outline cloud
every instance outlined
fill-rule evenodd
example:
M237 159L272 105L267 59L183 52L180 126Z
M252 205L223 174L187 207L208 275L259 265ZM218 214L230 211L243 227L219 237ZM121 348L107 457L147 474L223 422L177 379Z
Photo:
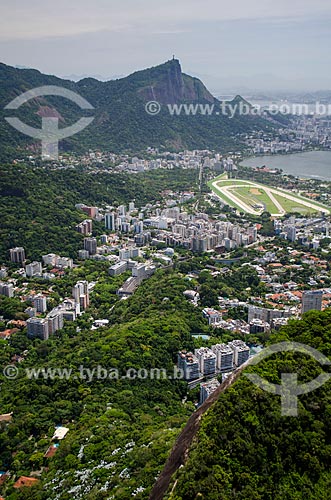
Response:
M45 0L10 0L2 0L2 16L0 22L1 60L6 63L38 68L43 72L61 75L80 74L97 74L107 78L113 75L126 74L147 67L154 66L171 58L173 53L180 59L185 72L210 75L206 82L216 90L233 85L250 86L256 81L255 88L285 85L289 81L292 88L331 87L329 71L327 64L331 35L331 2L304 0L280 0L276 3L266 0L204 0L169 0L157 3L150 0L98 0L93 4L88 0L77 0L52 2ZM261 76L264 72L275 75L262 83ZM312 74L317 81L312 82Z
M294 20L303 16L313 16L331 14L331 4L329 0L290 0L233 0L229 2L225 0L169 0L163 2L152 0L123 0L119 2L112 0L96 0L92 3L88 0L58 0L54 3L50 0L2 0L0 27L0 38L5 40L66 36L107 30L113 32L129 31L133 29L142 29L170 35L173 31L168 25L180 25L175 32L188 30L189 23L221 21L240 19L259 19L290 18Z

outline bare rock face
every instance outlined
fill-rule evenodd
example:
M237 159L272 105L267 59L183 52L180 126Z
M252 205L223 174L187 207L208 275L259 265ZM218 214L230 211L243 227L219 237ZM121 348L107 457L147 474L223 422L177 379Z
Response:
M16 147L38 151L41 143L27 136L20 134L4 120L8 113L4 108L13 98L30 89L46 85L57 86L68 89L84 97L93 107L93 111L82 111L75 103L57 96L45 96L31 100L15 112L23 122L41 129L41 118L47 116L56 116L62 124L73 124L84 115L95 117L91 125L75 136L63 140L61 146L64 150L81 151L98 148L119 152L128 151L139 151L150 146L174 150L193 149L218 149L233 151L241 147L240 134L256 130L268 130L271 122L258 117L237 114L232 117L217 113L206 116L202 113L180 113L176 116L168 112L167 105L175 105L187 104L198 105L215 104L215 110L221 104L207 89L199 79L183 73L180 63L176 58L159 65L138 71L126 77L104 82L91 78L85 78L77 82L66 80L31 69L18 69L0 63L0 158L17 157ZM157 101L160 105L160 111L154 114L145 109L149 101ZM230 104L239 104L244 100L238 95Z
M154 100L164 104L170 104L186 102L214 102L215 98L210 93L199 79L191 77L182 73L181 66L178 60L174 59L156 68L157 72L151 72L152 77L149 84L140 89L139 93L145 100Z

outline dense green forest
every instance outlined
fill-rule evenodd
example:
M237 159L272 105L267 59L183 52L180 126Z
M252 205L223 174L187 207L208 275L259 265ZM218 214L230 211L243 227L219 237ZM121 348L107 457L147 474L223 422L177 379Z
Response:
M93 291L89 310L74 323L66 323L64 328L47 341L27 340L25 331L13 335L9 341L1 341L0 359L1 367L10 364L14 355L26 353L24 358L18 365L18 379L8 380L1 375L0 407L3 413L13 412L13 423L0 426L0 470L10 470L13 475L3 489L7 499L14 500L26 498L68 500L73 498L90 500L108 498L110 493L117 499L127 500L137 488L143 488L135 497L145 499L163 465L175 439L193 411L197 395L197 391L187 392L187 384L176 376L174 369L177 351L182 348L193 349L196 344L191 334L202 333L219 336L213 341L228 341L233 337L227 332L213 331L202 316L201 307L194 307L183 295L184 290L193 285L178 269L158 270L156 274L142 284L129 300L119 300L116 291L125 276L113 277L108 276L106 263L86 261L83 266L67 271L63 278L54 283L52 298L66 295L77 280L82 277L91 281L98 277L98 283ZM49 472L44 471L41 484L31 490L14 491L12 485L16 476L27 475L45 466L49 467ZM228 284L228 291L234 295L243 291L256 275L254 269L233 270L233 288ZM43 458L57 424L69 427L70 431L52 459ZM17 299L4 298L0 303L0 314L9 319L24 309L24 303L19 304ZM126 378L127 370L162 370L160 377ZM46 378L27 378L26 369L56 370ZM107 317L110 322L108 328L91 330L91 314L94 318ZM97 378L98 366L109 371L118 370L119 378ZM208 257L194 256L191 261L197 270L202 270L208 261ZM96 371L91 380L80 377L82 368ZM60 378L57 369L71 370L68 377ZM44 285L36 280L29 285L38 291ZM206 278L202 272L201 282L194 283L201 287ZM231 281L224 277L224 286ZM69 491L76 488L74 497Z
M19 376L14 380L5 379L0 369L0 413L14 412L10 423L0 422L0 471L10 470L11 476L0 489L6 500L104 500L147 499L177 437L195 408L198 390L187 392L187 384L175 376L174 365L177 350L231 340L231 333L209 327L201 314L204 306L218 307L218 296L247 299L251 296L263 296L266 290L253 267L241 265L251 259L242 253L238 261L221 273L212 275L208 267L217 264L209 254L194 255L179 248L172 269L158 270L154 276L142 284L131 298L121 301L116 292L128 275L109 277L107 262L86 261L76 268L67 270L61 279L54 280L48 307L55 307L80 278L96 282L88 311L46 341L27 339L25 329L0 342L0 367L15 363ZM311 393L299 397L299 417L281 417L279 397L271 395L256 387L243 375L204 416L186 464L173 479L174 489L168 500L222 499L291 500L328 500L330 486L331 416L330 383ZM105 173L92 174L80 169L51 170L39 166L7 165L0 167L1 222L0 258L7 261L9 248L18 245L25 247L28 259L39 259L43 253L54 252L73 257L82 246L82 236L75 231L75 225L87 216L74 208L76 203L101 206L126 203L134 199L137 207L160 199L164 189L181 190L196 187L197 171L179 169L154 171L133 175ZM248 337L253 342L293 340L310 345L331 357L331 311L308 313L302 321L292 321L277 334ZM297 372L300 381L310 381L323 370L314 360L302 354L276 354L248 370L260 373L266 379L279 384L281 372ZM1 327L5 327L6 320L27 318L24 311L29 304L16 298L0 297ZM52 459L44 456L57 425L68 426L69 432ZM29 476L32 471L40 471L40 482L33 488L13 489L14 482L20 475ZM198 289L201 301L195 308L182 294L189 288ZM27 285L28 290L43 291L48 289L48 284L34 277ZM96 330L91 329L93 318L108 318L109 326ZM209 341L193 340L194 332L212 335ZM43 370L39 377L27 378L27 369ZM236 309L238 319L247 319L247 309ZM129 369L144 375L135 378L126 376ZM155 369L164 370L165 376L149 376ZM96 235L104 229L96 222ZM309 271L305 268L299 274L303 279ZM17 284L22 286L24 279L17 276ZM191 272L197 273L193 279L185 276ZM59 369L67 370L62 378Z
M41 117L46 111L55 108L58 114L61 128L72 124L82 116L95 116L92 124L80 133L61 142L60 151L74 150L83 153L89 148L100 148L116 152L145 150L149 146L178 150L187 148L192 149L219 148L227 151L243 147L236 135L258 129L262 130L273 129L272 124L263 118L255 116L241 116L238 111L233 118L221 114L203 115L199 113L194 116L184 114L172 116L166 108L166 104L179 103L214 103L217 107L221 103L210 94L201 81L182 73L179 61L175 60L133 74L122 79L104 82L91 78L85 78L77 83L41 73L36 70L14 68L0 63L0 118L13 115L11 111L3 109L14 97L30 89L46 85L54 85L74 91L89 101L94 111L81 110L76 104L67 99L49 96L33 99L15 111L15 115L36 128L41 128ZM40 151L40 143L19 133L2 119L0 119L0 159L6 158L6 154L18 155L25 150L27 144L33 150ZM146 103L155 99L164 105L159 115L151 116L145 110ZM242 98L229 102L233 105L237 104Z
M328 500L330 496L331 477L330 466L331 436L331 412L330 381L314 391L299 397L297 417L281 416L280 397L265 392L251 383L245 376L241 375L240 379L219 396L218 402L202 417L201 426L192 446L185 467L179 470L176 477L177 482L173 492L165 497L174 500L193 500L197 499L220 500L240 499L261 500ZM293 320L279 333L272 336L271 342L291 340L315 347L326 356L331 357L331 310L323 312L311 311L301 321ZM314 359L303 354L291 352L275 354L253 367L249 367L247 371L256 373L273 383L280 383L281 373L297 372L299 383L311 381L324 370Z
M171 377L176 351L184 345L193 345L190 333L193 328L206 329L206 325L199 312L181 294L187 287L186 280L170 273L160 271L158 275L145 282L133 300L121 302L109 328L93 331L87 314L74 324L67 323L64 329L47 342L27 340L24 332L13 336L9 343L2 342L1 361L3 366L9 363L13 355L28 349L28 356L19 366L19 377L14 381L5 380L1 375L0 407L4 413L13 411L13 422L0 430L0 471L9 469L16 475L25 475L46 465L51 467L43 482L43 487L17 493L8 483L5 491L7 499L35 498L40 499L60 498L64 500L75 498L94 499L109 498L109 491L114 490L115 498L126 500L137 487L151 487L178 432L194 408L192 402L180 402L186 393L186 385L182 380L159 379L124 379L127 369L165 369ZM72 369L70 379L53 378L34 380L27 379L24 370L29 367ZM70 431L53 459L43 459L55 426L60 424L69 426ZM120 379L99 379L95 376L92 381L81 379L80 365L90 369L100 366L108 370L119 369ZM104 301L110 302L104 287L99 292L91 308L92 312ZM67 491L77 486L77 493L74 497ZM56 498L56 492L61 493L60 483L64 479L63 493ZM136 498L146 498L146 493L141 492ZM77 458L83 445L83 457ZM107 490L99 491L106 483ZM87 477L82 481L80 474Z
M221 336L216 340L227 341L227 334L210 330L200 311L184 298L183 292L188 286L188 280L176 270L160 270L137 290L136 294L127 301L119 301L115 294L119 278L107 278L103 263L86 262L85 276L92 280L97 273L100 278L88 312L74 323L66 323L65 328L47 341L28 340L24 332L13 335L9 342L1 341L1 366L8 365L15 354L27 352L25 360L18 364L18 379L10 381L1 376L0 404L3 413L14 412L11 424L0 424L0 470L11 470L12 478L5 483L2 492L9 500L32 499L40 500L107 499L148 498L149 491L162 468L173 444L194 408L195 391L190 393L185 403L186 383L173 377L173 366L178 348L193 348L194 344L191 333L201 332ZM203 417L201 427L192 447L186 466L178 471L178 482L170 499L177 500L204 498L213 500L238 498L243 499L327 499L330 482L329 461L331 412L330 383L311 393L299 397L299 417L283 417L280 413L280 397L262 391L243 376L221 396L215 406ZM292 340L313 346L330 357L330 310L322 313L313 311L306 314L302 321L294 320L268 340L273 343L286 340ZM256 366L248 369L275 383L280 383L281 372L297 372L300 382L313 380L323 369L312 358L296 353L284 353L271 356ZM254 287L255 273L245 267L232 270L232 288L230 277L218 278L217 287L226 287L233 296L243 292L249 283ZM31 489L13 490L12 485L15 478L46 466L40 483ZM62 424L71 430L52 459L45 459L44 454L51 441L55 426ZM166 370L166 378L128 378L124 376L129 368L150 370L157 368ZM101 367L112 372L118 370L119 378L81 378L81 365L93 371ZM46 370L64 368L72 371L62 379L55 370L52 376L28 379L25 371L32 368ZM91 330L90 314L97 318L101 311L110 319L110 326L104 329ZM70 273L84 273L80 270L71 270L54 292L63 294L74 280ZM16 299L5 299L1 311L7 315L11 314L10 303ZM201 270L206 263L205 258L194 257L195 267ZM211 286L205 274L201 271L198 286Z
M25 246L27 259L40 259L41 255L51 252L65 256L76 257L78 249L82 248L82 236L75 231L75 225L85 218L86 214L75 209L75 204L82 203L100 206L117 205L134 200L137 206L161 199L161 191L168 189L190 189L196 185L196 171L179 169L148 172L136 175L103 173L89 174L80 169L53 170L29 166L7 164L0 167L0 208L1 212L0 227L1 236L0 243L0 260L9 259L8 249L17 246Z

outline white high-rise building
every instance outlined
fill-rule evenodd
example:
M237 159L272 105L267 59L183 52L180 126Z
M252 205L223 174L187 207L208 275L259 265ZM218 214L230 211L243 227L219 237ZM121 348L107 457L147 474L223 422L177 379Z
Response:
M45 296L41 295L36 295L33 300L33 306L36 310L38 312L43 313L47 311L47 301Z
M109 272L108 270L110 276L116 276L121 274L127 270L128 268L128 262L126 261L120 261L115 264L111 266L110 265Z
M0 268L0 279L6 278L8 274L7 271L8 270L4 267L2 268Z
M202 347L198 349L195 349L194 353L198 360L199 361L200 371L203 375L207 375L214 374L216 371L216 356L214 352L210 349L206 347Z
M178 353L178 368L183 369L184 380L191 380L198 379L200 376L199 362L195 355L190 352L182 351Z
M143 232L143 222L141 221L134 223L134 232L138 234Z
M234 362L237 367L242 365L243 363L249 359L250 351L248 346L241 340L234 340L228 344L230 346L234 353Z
M114 212L110 212L105 214L105 227L107 230L114 231L118 228L116 226L117 220L116 216Z
M293 224L293 226L289 226L287 232L287 239L292 242L296 241L296 228Z
M43 256L42 257L42 258L44 265L56 266L59 256L55 254L51 253Z
M81 309L86 309L89 305L89 295L88 282L86 281L78 281L72 290L72 295L75 300L76 304L80 304Z
M49 337L49 326L48 319L46 318L40 318L32 317L27 320L27 334L29 338L39 338L43 340L47 340Z
M226 344L216 344L211 347L211 348L214 353L215 353L216 357L216 366L218 370L222 371L231 370L233 369L234 357L234 353L230 346Z
M120 205L118 208L119 217L120 216L125 216L126 214L126 206L124 205Z
M28 277L32 277L35 276L42 275L42 266L41 262L39 262L35 261L30 264L26 265L25 269L27 278Z
M48 320L49 335L53 334L57 331L63 328L63 316L62 312L53 310L49 313L46 319Z
M78 258L84 260L89 258L89 252L87 250L83 249L82 249L78 251Z
M56 265L56 267L64 269L67 268L72 268L73 266L73 261L71 258L63 257L58 257Z
M200 385L200 404L201 404L220 386L220 382L215 378L201 384Z
M129 248L120 249L119 252L119 258L121 261L126 260L127 260L141 256L140 255L140 251L138 248L134 247L127 247Z

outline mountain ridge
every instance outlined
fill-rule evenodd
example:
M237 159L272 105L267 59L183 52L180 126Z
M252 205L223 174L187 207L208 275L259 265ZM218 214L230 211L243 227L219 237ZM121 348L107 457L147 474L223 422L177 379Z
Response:
M45 85L61 86L77 93L91 103L94 108L94 122L86 129L79 134L63 141L59 150L80 152L100 148L116 152L145 150L148 146L171 150L186 149L218 149L227 150L241 146L237 135L259 129L264 130L273 126L262 117L244 116L237 114L232 118L221 114L188 116L183 114L179 116L171 116L166 105L190 103L195 104L208 104L218 106L222 103L214 97L200 80L183 73L179 60L173 59L160 65L138 71L126 77L104 82L91 78L85 78L77 82L67 80L51 75L46 75L35 69L19 69L0 63L0 147L3 151L29 147L37 151L38 143L22 135L8 125L4 119L8 112L3 109L13 98L30 89ZM15 112L24 121L41 129L40 108L56 108L63 118L63 127L71 124L78 120L84 113L71 101L52 96L35 98ZM146 104L150 101L158 101L163 107L159 114L151 116L146 112ZM237 96L233 102L236 104L244 98Z

